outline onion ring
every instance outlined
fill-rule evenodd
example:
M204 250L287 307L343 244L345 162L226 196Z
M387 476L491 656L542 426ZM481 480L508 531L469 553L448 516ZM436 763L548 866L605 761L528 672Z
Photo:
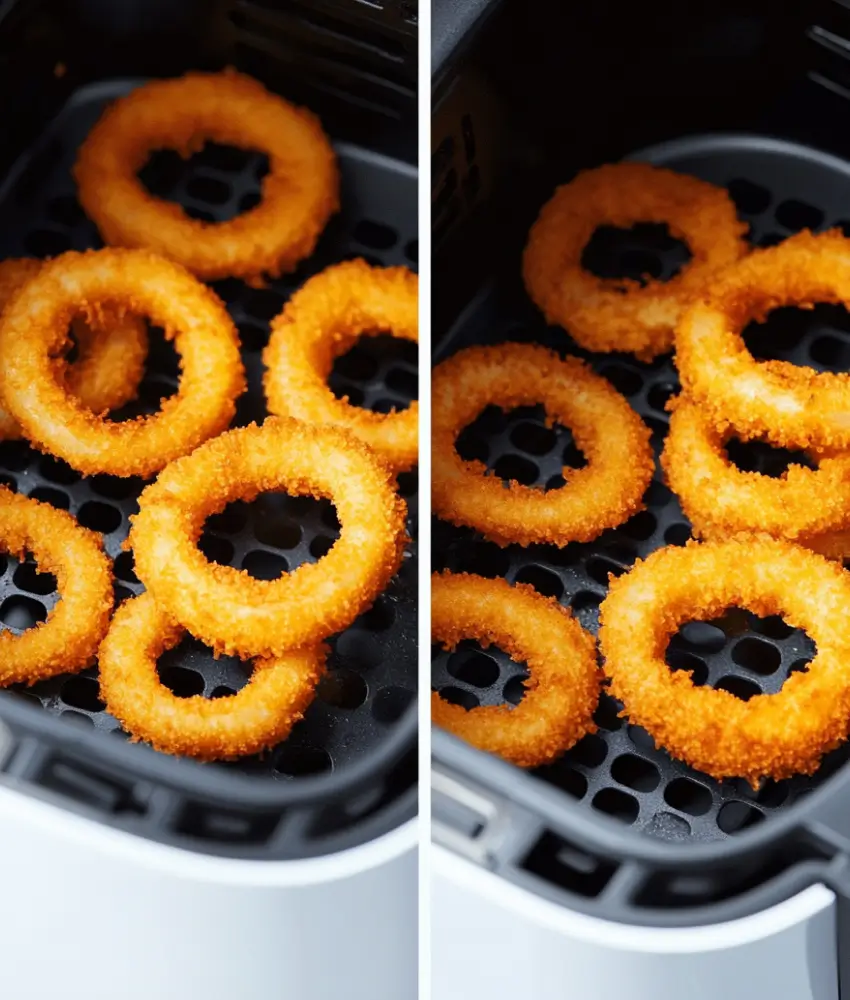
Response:
M0 319L0 390L7 409L34 445L60 458L83 474L106 473L118 476L148 476L226 428L235 414L235 401L245 386L237 332L221 301L180 266L143 250L107 249L82 253L69 252L46 263L9 304ZM183 363L179 392L164 402L158 414L116 424L92 413L68 393L58 373L54 356L65 348L70 316L81 312L91 324L107 310L146 314L172 338Z
M129 541L134 551L136 573L160 605L194 635L219 652L247 657L278 655L290 649L318 642L343 629L370 606L399 568L405 542L406 503L394 492L389 472L364 444L338 428L302 424L287 418L269 418L262 427L254 425L232 430L170 465L140 496L140 513L134 517ZM206 518L236 499L251 500L264 490L284 490L294 495L325 497L335 502L341 527L338 542L315 564L304 564L276 581L253 580L247 572L208 562L197 545Z
M755 437L768 434L773 443L788 448L850 448L850 373L833 374L781 361L756 361L745 346L741 332L751 319L762 323L771 310L790 304L806 309L819 302L850 304L850 241L836 230L816 235L804 230L774 247L758 250L720 275L702 300L695 301L681 318L676 335L676 360L684 390L700 405L718 428L735 427L737 433Z
M601 674L597 664L594 638L581 628L568 609L522 584L512 586L502 579L488 579L466 573L446 573L432 575L432 639L452 650L463 639L477 639L484 647L495 644L517 661L526 661L529 671L524 698L517 707L484 706L466 710L432 693L432 721L478 748L524 767L535 767L554 760L585 735L597 730L592 718L599 699Z
M757 532L805 544L805 539L846 530L850 525L850 454L842 453L820 458L817 470L794 463L778 478L738 469L728 458L723 445L735 432L730 426L719 432L698 406L686 397L680 397L673 403L669 428L661 461L670 487L677 496L697 535L704 538L717 539L740 533Z
M655 468L649 430L620 393L576 357L562 358L542 346L511 343L495 346L466 348L436 367L432 381L432 506L438 516L457 525L470 526L500 545L550 543L563 546L572 541L591 541L607 528L621 524L639 509ZM511 482L508 488L479 461L462 461L455 448L456 438L491 403L505 410L542 403L550 425L559 422L571 429L577 446L589 461L584 469L565 468L566 486L548 491Z
M143 321L129 316L116 317L102 323L95 319L93 326L79 321L74 321L73 330L78 348L78 359L64 371L68 392L78 398L84 407L99 415L118 408L135 398L143 374L148 345L147 332ZM15 293L42 268L42 262L31 258L19 258L0 261L0 312L4 309ZM21 429L15 420L0 406L0 441L21 438Z
M186 631L157 606L150 593L126 601L117 611L99 653L100 691L108 710L136 740L144 740L160 751L208 760L233 758L258 753L283 741L314 698L316 686L324 670L327 648L319 644L272 658L255 660L249 683L233 696L208 700L202 694L186 698L175 696L159 679L156 667L158 656L176 646Z
M526 290L550 323L565 327L579 345L595 352L625 351L645 361L672 350L674 327L683 308L693 295L702 291L715 271L736 261L746 253L746 226L737 220L735 207L725 190L695 178L643 163L618 163L579 173L570 183L559 187L543 208L530 232L522 263ZM693 259L667 282L648 280L644 286L630 279L601 279L582 267L582 253L597 227L604 225L626 228L637 222L667 223L671 235L688 243Z
M612 694L623 702L625 716L645 729L671 754L715 778L744 777L755 787L761 778L783 779L798 773L811 774L818 768L821 756L844 741L850 728L850 685L846 684L850 639L843 610L850 606L850 578L840 565L799 546L764 535L660 549L612 582L600 613L600 642ZM745 607L761 616L780 615L793 626L805 629L817 645L817 654L805 673L792 673L778 694L758 695L745 702L726 691L695 686L688 671L671 672L664 659L667 640L688 620L712 620L732 606Z
M0 487L0 549L20 559L31 552L41 572L54 574L61 597L45 621L19 634L7 631L0 634L0 686L18 683L30 684L63 673L78 672L93 663L101 640L106 633L113 604L113 579L110 564L97 534L84 528L69 514L50 505L14 493L5 487Z
M335 358L347 352L359 337L387 332L394 337L418 343L418 278L405 267L372 268L363 260L353 260L331 267L307 281L289 300L283 312L271 323L271 336L263 357L266 368L264 384L270 412L310 422L344 427L371 446L396 473L412 468L418 460L418 405L414 401L407 410L379 413L351 405L347 398L337 399L326 383Z
M149 82L110 105L81 146L74 170L82 206L96 224L106 244L151 249L180 263L205 281L233 277L261 283L263 275L276 276L295 269L298 263L310 255L330 216L338 210L339 180L335 154L315 115L270 93L258 81L230 70L220 73L190 73L180 78ZM268 153L269 171L261 183L261 200L255 207L227 221L210 223L190 218L178 204L152 196L136 176L153 149L172 148L185 157L201 149L205 140Z

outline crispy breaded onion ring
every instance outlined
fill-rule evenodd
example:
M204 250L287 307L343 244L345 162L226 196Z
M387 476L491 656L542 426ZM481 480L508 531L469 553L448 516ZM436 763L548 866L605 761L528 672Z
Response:
M718 428L735 427L737 433L752 437L769 434L772 443L789 448L850 448L850 374L822 372L782 361L756 361L747 348L740 333L751 320L763 322L771 310L791 304L806 309L819 302L850 304L850 242L838 230L816 235L805 230L774 247L759 250L716 277L710 289L683 314L676 333L676 362L684 389L703 408Z
M755 786L764 776L780 780L798 773L813 774L824 754L844 741L850 729L850 685L846 682L850 640L845 611L850 600L850 577L839 565L797 545L765 536L743 536L723 542L694 543L659 550L610 583L609 593L601 607L600 642L612 694L624 703L624 712L632 722L647 729L658 745L692 766L716 778L743 777ZM780 615L792 626L805 629L816 644L817 653L806 672L793 672L778 694L756 696L745 702L726 691L695 686L688 671L672 672L665 662L666 643L682 624L692 620L712 620L732 606L744 607L761 616Z
M563 546L572 541L591 541L608 528L621 524L642 507L642 497L653 475L654 463L649 430L624 398L608 382L575 357L562 358L542 346L512 343L464 349L435 368L432 383L432 503L435 514L449 522L474 528L499 545L549 543ZM507 488L479 461L463 461L455 448L457 436L491 403L505 410L543 403L548 423L567 425L589 464L582 469L564 468L565 486L547 491L511 482Z
M245 382L236 329L221 301L181 266L143 250L107 249L83 253L69 252L48 262L14 297L0 318L0 393L11 416L20 424L26 437L39 448L61 458L83 474L106 473L118 476L148 476L229 426ZM80 312L91 325L105 312L146 314L154 324L165 328L180 356L182 369L178 394L164 401L158 414L116 424L90 411L67 391L56 356L65 349L69 321Z
M294 270L298 263L310 255L330 216L337 210L339 181L335 154L315 115L270 93L258 81L230 70L220 73L190 73L180 78L149 82L116 101L104 113L81 146L74 170L81 204L108 244L151 249L182 264L205 281L232 276L252 281ZM190 218L178 204L152 196L136 175L154 149L171 148L186 157L200 150L206 140L269 154L269 171L261 183L261 200L255 207L227 221L210 223Z
M186 631L157 606L150 593L125 602L117 611L98 655L101 696L109 711L136 740L144 740L160 751L206 760L234 758L260 752L284 740L314 698L315 689L324 669L327 648L318 644L272 658L255 660L249 683L232 696L212 700L200 695L185 698L174 695L160 680L156 668L158 656L176 646Z
M112 317L104 316L103 322L95 319L92 326L78 320L72 326L78 349L78 358L63 371L69 393L77 397L84 406L96 414L102 414L118 408L135 398L143 374L148 345L147 333L144 323L138 318L125 315ZM0 312L4 309L16 292L41 269L42 261L27 258L0 261ZM0 406L0 441L21 438L21 429L15 420Z
M276 655L300 646L315 643L344 628L370 606L400 566L405 540L406 504L394 491L389 472L367 446L339 428L310 426L287 418L269 418L263 426L252 425L227 432L167 467L140 497L140 513L134 518L129 541L134 551L136 572L158 603L196 637L220 652L247 657ZM297 495L329 498L336 506L341 535L329 552L314 564L306 564L274 581L254 580L247 572L209 562L197 546L206 519L236 499L249 500L270 489Z
M307 281L289 300L283 312L271 323L271 337L263 357L266 368L264 385L270 412L314 423L343 426L371 446L396 473L415 466L418 456L418 405L414 401L408 409L384 414L351 405L347 398L337 399L326 383L336 357L346 353L360 336L384 334L418 343L418 278L405 267L373 268L361 259L333 266Z
M780 477L775 478L755 472L740 470L729 459L724 446L735 433L733 427L719 432L697 405L682 395L673 403L669 428L661 461L669 484L699 537L714 539L747 532L760 532L804 544L813 537L845 530L850 526L850 453L841 453L820 459L817 470L793 463Z
M111 566L97 534L84 528L68 513L0 487L0 549L20 559L29 551L36 561L40 572L54 574L61 597L45 621L19 634L6 631L0 634L0 686L16 683L28 684L64 673L80 671L93 662L100 642L107 630L113 603L113 582Z
M532 227L523 258L523 276L529 294L550 323L562 325L582 347L596 352L629 351L645 361L672 350L674 327L684 306L694 294L702 291L715 271L741 258L748 249L743 237L748 227L737 220L735 207L725 190L695 178L643 163L618 163L579 173L571 182L558 188ZM644 286L628 278L602 279L584 269L581 255L597 227L604 225L627 228L638 222L666 223L671 235L687 243L693 258L667 283L649 279Z
M480 749L498 755L522 767L533 767L552 761L597 727L592 720L599 698L601 674L597 666L595 642L563 606L523 584L512 586L502 579L487 579L469 574L445 573L432 575L432 639L451 651L463 639L476 639L482 646L496 645L517 661L527 663L530 676L525 682L525 695L518 706L480 706L467 711L432 692L432 721Z

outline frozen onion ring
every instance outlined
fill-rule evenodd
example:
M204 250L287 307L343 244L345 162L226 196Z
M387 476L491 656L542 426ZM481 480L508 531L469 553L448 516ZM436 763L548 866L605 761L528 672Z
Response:
M310 426L287 418L269 418L263 426L252 425L229 431L168 466L142 494L128 541L134 550L136 573L160 605L192 634L219 652L247 657L278 655L288 650L321 641L344 628L371 605L400 567L405 541L406 504L394 491L390 473L367 446L339 428ZM247 572L209 562L197 546L206 519L236 499L251 501L261 492L272 490L330 499L336 505L341 537L316 564L305 564L273 581L253 579Z
M64 370L67 390L96 415L118 408L135 398L143 374L148 345L146 326L140 319L126 315L113 317L104 316L103 322L95 318L92 325L76 320L72 326L78 349L78 358ZM42 268L42 261L29 258L16 258L0 261L0 313L16 292ZM0 405L0 441L21 438L21 427Z
M28 684L64 673L76 673L93 663L100 643L107 630L113 605L113 580L111 566L97 534L84 528L68 513L0 486L0 549L22 560L27 552L32 553L40 572L54 575L61 598L44 621L17 635L7 630L0 634L0 686L18 683Z
M359 259L331 267L307 281L288 301L284 310L271 324L271 336L263 357L266 368L264 384L270 412L314 423L345 427L375 450L394 472L409 470L418 460L418 405L414 401L407 409L388 413L373 412L336 397L326 383L336 357L346 353L361 336L383 334L418 343L418 278L405 267L376 268Z
M443 700L436 691L432 693L432 722L477 747L523 767L535 767L554 760L585 735L597 730L592 717L599 700L601 673L597 666L595 641L572 616L569 610L524 584L512 586L502 579L488 579L469 574L444 573L432 575L432 640L451 650L463 639L476 639L482 646L496 645L518 662L527 662L530 677L524 682L525 694L518 706L481 706L468 710Z
M771 442L787 448L850 448L850 374L823 372L782 361L756 361L744 343L741 333L750 321L764 322L769 312L784 305L810 309L815 303L839 303L850 307L850 241L836 230L816 235L804 230L774 247L758 250L717 276L710 289L683 314L676 333L676 362L684 390L702 407L718 428L735 427L737 433L751 436L770 435Z
M617 163L585 171L560 188L544 206L530 232L523 260L523 274L527 291L549 322L564 327L581 347L598 352L624 351L647 361L672 349L674 329L681 311L693 295L702 291L715 271L735 262L747 252L746 226L737 220L734 204L725 190L695 178L642 163ZM669 281L648 280L644 286L630 279L602 279L584 269L581 255L597 227L604 225L627 228L638 222L666 223L672 236L687 243L693 258Z
M601 607L599 636L611 693L624 704L623 714L650 733L654 741L676 757L717 779L744 777L755 787L762 778L784 779L798 773L813 774L824 754L844 741L850 729L850 685L846 684L850 641L844 610L850 605L850 578L840 565L799 546L762 535L660 549L610 583L608 595ZM792 673L778 694L757 695L744 702L727 691L695 686L688 671L672 672L664 660L667 641L686 621L716 618L732 606L744 607L761 616L780 615L792 626L807 630L818 650L807 671Z
M547 543L563 546L572 541L592 541L607 528L620 525L639 509L655 468L649 430L621 394L577 357L562 358L540 345L508 343L497 346L466 348L435 368L432 383L432 505L435 514L453 524L472 527L500 545ZM587 459L586 468L564 468L565 486L547 491L513 482L507 487L480 462L462 460L456 449L456 439L463 430L491 403L506 411L522 406L543 404L549 423L562 423L572 431L575 442Z
M237 331L220 299L181 266L143 250L107 249L82 253L69 252L48 262L21 290L0 316L0 391L6 407L31 442L85 474L106 473L117 476L150 476L174 459L189 452L228 426L245 383ZM164 401L156 415L115 423L91 412L69 394L55 357L65 347L69 322L74 314L82 314L91 325L105 312L146 315L172 338L182 364L178 393Z
M159 608L148 592L119 606L98 655L101 696L108 710L135 739L147 742L159 751L206 760L234 758L258 753L283 741L311 703L324 669L327 650L322 644L303 648L276 657L255 660L249 682L233 696L211 699L202 696L177 697L160 681L156 667L158 656L176 646L186 631Z
M732 427L719 432L699 407L686 397L679 397L672 406L670 423L661 460L668 484L678 498L697 535L709 539L724 538L738 533L759 532L807 545L806 539L846 530L850 525L850 452L820 458L816 470L792 463L779 478L739 469L728 458L724 445L736 433Z
M285 101L248 76L229 70L219 73L190 73L178 79L156 80L140 86L108 107L80 148L74 171L81 203L107 244L149 249L176 260L205 281L234 277L254 281L291 271L312 252L330 216L339 208L339 180L335 153L316 116ZM185 157L201 149L206 140L245 149L260 150L268 154L269 170L261 183L261 201L254 207L226 221L210 223L190 218L179 204L151 196L137 176L152 150L170 147Z

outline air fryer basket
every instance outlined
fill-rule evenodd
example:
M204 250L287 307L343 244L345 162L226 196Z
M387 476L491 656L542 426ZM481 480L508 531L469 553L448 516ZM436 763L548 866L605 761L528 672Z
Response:
M336 850L369 840L416 813L416 557L414 540L396 579L370 610L331 642L330 671L309 711L287 741L260 758L206 765L170 757L129 741L98 699L97 668L0 695L0 717L11 732L4 761L6 774L31 794L59 795L64 804L154 839L215 853L262 858L297 858ZM360 255L376 264L417 266L416 168L367 146L337 142L342 178L342 212L329 226L313 256L296 272L257 290L232 280L215 284L239 328L249 389L239 402L236 425L264 418L261 351L268 337L268 322L306 277L335 262ZM2 256L47 256L101 245L96 230L77 203L71 169L79 144L106 104L142 81L111 79L77 87L58 114L13 165L0 192ZM339 534L332 504L274 494L261 496L253 505L233 504L209 522L201 545L208 557L268 579L322 556ZM0 442L0 477L20 492L69 510L85 525L101 532L115 567L117 601L141 592L130 554L121 551L142 482L108 477L81 478L64 463L38 453L24 442ZM155 153L142 176L154 193L178 201L194 216L211 220L230 216L256 203L266 163L264 156L211 145L185 163L175 154ZM387 337L356 347L336 364L331 387L360 404L384 410L407 404L416 394L416 351ZM245 673L236 659L214 659L208 648L188 639L159 663L162 678L177 694L227 695L245 683ZM43 618L58 599L52 578L39 575L33 562L3 558L0 579L0 620L9 629L24 628ZM124 415L153 412L177 384L176 354L157 331L152 331L152 348L139 398ZM409 531L415 533L417 482L415 469L398 480L410 512Z
M756 793L739 781L718 783L655 748L647 733L618 716L619 706L604 694L596 717L600 728L551 766L526 773L438 731L433 732L435 838L477 863L575 910L630 924L701 925L759 911L814 882L826 882L839 892L844 936L850 843L848 746L830 754L815 777L768 783ZM466 303L443 336L435 329L435 362L470 344L529 340L584 357L622 391L652 430L657 455L667 429L665 403L679 386L669 357L644 366L627 355L588 355L562 330L547 326L521 286L520 259L526 233L543 201L579 168L630 155L727 186L755 245L769 245L800 229L838 226L850 234L850 151L827 122L848 106L819 81L805 80L750 121L754 132L686 134L688 115L669 103L645 121L649 135L676 120L685 136L634 152L612 149L614 131L602 127L606 95L585 92L588 104L575 114L601 117L586 150L577 139L568 114L539 145L514 138L496 197L486 210L467 202L434 265L436 290L459 246L474 247L492 271L479 285L466 283ZM588 545L499 548L472 532L433 522L434 569L445 567L525 582L569 605L583 624L594 632L609 579L661 545L683 545L691 530L676 501L657 473L646 495L647 510ZM724 687L741 697L778 690L790 671L802 668L815 652L809 638L780 622L733 609L719 622L689 624L671 641L670 668L693 670L695 682ZM496 475L542 486L560 483L561 467L582 461L567 431L546 428L537 407L505 414L490 407L457 442L461 455L486 461ZM811 312L781 310L746 335L753 352L832 370L850 369L850 322L844 310L822 306ZM464 705L518 702L523 666L468 642L451 655L435 651L432 686ZM593 239L585 261L598 273L667 276L683 262L683 249L660 228L642 226L625 233L602 229ZM741 466L776 474L787 457L764 447L730 448ZM497 55L481 53L448 84L441 66L442 90L460 89L477 68L497 65ZM717 99L712 125L736 113ZM502 222L504 238L497 242L484 217ZM480 151L493 137L477 130L475 144ZM540 105L528 111L536 127L544 109ZM597 60L601 52L584 37L583 46ZM547 83L557 74L551 66L540 71ZM627 77L633 69L627 62L618 70Z

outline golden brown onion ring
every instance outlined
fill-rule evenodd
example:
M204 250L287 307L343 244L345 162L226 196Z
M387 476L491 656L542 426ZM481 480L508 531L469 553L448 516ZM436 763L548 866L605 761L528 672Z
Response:
M31 442L85 474L106 473L118 476L148 476L226 428L235 414L235 401L245 386L237 332L221 301L181 266L143 250L107 249L83 253L69 252L49 262L15 295L0 319L0 390L7 409ZM182 367L178 394L164 401L156 415L115 423L93 413L67 391L56 356L64 350L70 318L81 313L91 325L102 318L106 309L110 315L128 312L147 315L173 339Z
M546 543L563 546L572 541L591 541L608 528L621 524L642 507L642 498L655 468L649 431L627 401L605 380L576 357L562 358L542 346L510 343L492 347L470 347L449 358L434 370L432 384L432 505L436 515L455 524L472 527L500 545ZM511 482L508 488L479 461L463 461L455 449L458 435L491 403L505 410L543 403L548 422L566 425L587 459L586 468L564 468L565 486L547 491Z
M782 361L756 361L744 343L741 333L750 321L763 322L772 310L786 305L807 308L822 302L850 305L850 241L837 230L815 235L805 230L774 247L758 250L719 275L702 299L695 301L682 316L676 333L676 361L683 387L718 428L735 427L736 433L754 437L768 434L773 443L787 448L850 449L850 374L823 372Z
M725 190L697 179L643 163L618 163L585 171L558 189L544 207L531 230L524 255L523 274L527 291L549 322L564 327L581 346L596 352L625 351L647 360L672 350L674 328L684 306L695 293L700 293L715 272L741 258L748 251L744 237L747 227L737 220L735 207ZM644 286L630 279L601 279L582 267L582 254L597 227L605 225L627 229L637 222L666 223L671 235L687 243L693 258L669 281L648 280Z
M28 684L64 673L78 672L93 663L100 642L107 630L113 603L113 580L111 566L98 535L84 528L68 513L0 487L0 549L20 559L28 552L34 557L40 572L54 575L61 598L43 622L19 634L6 631L0 634L0 686L18 683Z
M142 494L129 539L134 551L136 573L160 605L196 637L220 652L247 657L277 655L300 646L315 643L344 628L371 605L400 566L405 540L406 504L394 491L389 472L366 445L338 428L309 426L287 418L269 418L262 427L252 425L227 432L167 467ZM260 492L272 490L330 499L336 505L341 537L316 564L305 564L273 581L253 579L247 572L209 562L197 546L206 519L236 499L252 501Z
M484 646L496 645L515 660L528 663L529 676L522 701L514 709L507 706L483 706L468 710L443 700L435 691L432 695L432 721L480 749L498 755L524 768L550 763L596 727L592 718L599 699L601 675L596 662L595 642L563 606L523 584L512 586L503 580L448 572L432 576L432 640L451 650L463 639L474 639Z
M799 546L763 535L665 548L636 563L630 572L610 582L609 594L601 607L600 642L612 694L623 702L625 715L636 725L643 726L666 751L717 779L744 777L755 786L764 776L780 780L798 773L814 774L823 755L845 740L850 730L850 685L846 682L850 640L845 611L850 601L850 578L840 565ZM688 671L671 672L664 658L668 639L687 621L717 618L732 606L743 607L761 616L779 615L792 626L806 630L818 649L807 671L792 673L778 694L758 695L744 702L727 691L695 686Z
M320 644L271 658L255 660L248 684L232 696L212 699L199 695L185 698L174 695L160 680L156 668L158 656L176 646L186 632L156 604L149 592L124 603L118 610L98 653L101 696L109 710L135 739L149 742L156 750L206 760L234 758L258 753L284 740L310 704L323 671L327 649Z
M346 353L360 337L384 333L418 343L418 278L405 267L373 268L360 259L331 267L307 281L289 300L283 312L272 323L271 338L263 356L266 369L264 384L270 412L310 422L344 427L371 446L396 473L415 466L418 456L418 404L414 401L408 409L384 414L352 405L347 398L337 399L326 383L336 357Z
M335 154L315 115L272 94L254 79L230 70L220 73L190 73L178 79L156 80L139 87L107 108L82 145L74 170L82 206L96 224L106 244L149 249L176 260L205 281L233 276L254 282L290 271L311 254L330 216L338 209L339 180ZM269 170L261 182L261 201L254 207L226 221L210 223L190 218L178 204L152 196L136 176L154 149L171 148L186 157L202 148L206 140L268 154Z
M97 415L118 408L135 398L143 374L148 345L146 326L140 319L128 315L110 317L105 314L103 323L95 319L92 326L78 320L73 322L72 327L78 350L78 358L63 371L69 393L79 399L82 405ZM0 313L25 283L38 273L42 265L41 261L27 257L0 261ZM0 405L0 441L21 438L21 427Z

